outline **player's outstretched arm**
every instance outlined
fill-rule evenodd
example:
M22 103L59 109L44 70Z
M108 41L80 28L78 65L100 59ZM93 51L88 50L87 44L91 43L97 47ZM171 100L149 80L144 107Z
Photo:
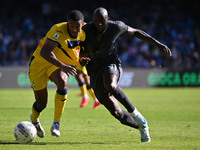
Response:
M57 43L47 39L44 45L41 50L40 55L49 62L58 67L69 76L70 73L72 76L77 74L76 71L77 70L69 65L67 65L58 60L52 51L56 48L57 44Z
M138 38L146 41L149 42L156 44L158 48L162 51L163 51L170 56L172 56L171 50L164 44L160 43L159 41L155 39L145 32L141 30L130 27L128 27L127 34L131 35Z

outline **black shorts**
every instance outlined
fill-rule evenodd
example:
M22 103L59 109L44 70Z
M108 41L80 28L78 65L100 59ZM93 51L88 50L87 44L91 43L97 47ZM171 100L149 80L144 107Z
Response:
M103 75L108 73L117 75L118 79L119 80L122 75L123 72L122 67L120 63L113 63L101 68L94 74L90 76L90 79L91 85L94 91L97 98L100 102L107 97L111 96L111 93L110 93L105 89L103 79Z

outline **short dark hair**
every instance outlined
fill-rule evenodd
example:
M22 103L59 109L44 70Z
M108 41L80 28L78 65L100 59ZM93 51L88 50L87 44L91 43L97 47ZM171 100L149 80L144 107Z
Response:
M83 13L78 10L75 10L71 11L68 15L68 20L79 21L80 20L84 21L84 15L82 14Z

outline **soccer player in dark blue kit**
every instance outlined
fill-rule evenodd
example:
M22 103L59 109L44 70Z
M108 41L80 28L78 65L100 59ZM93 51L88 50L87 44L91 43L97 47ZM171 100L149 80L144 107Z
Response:
M122 69L121 62L118 57L116 53L114 44L116 40L120 35L125 34L133 36L152 43L156 45L162 51L169 54L171 56L172 54L169 48L165 45L161 43L146 33L144 31L130 27L121 21L113 21L109 20L108 13L105 8L100 7L95 10L93 16L93 22L87 24L82 28L86 34L86 38L84 42L84 48L91 61L87 65L87 70L91 81L91 85L94 90L96 96L100 102L102 104L108 109L111 114L123 124L140 130L141 136L141 142L150 142L149 128L146 119L142 115L131 102L122 89L118 86L118 82L122 73ZM127 111L120 108L118 101L127 109Z

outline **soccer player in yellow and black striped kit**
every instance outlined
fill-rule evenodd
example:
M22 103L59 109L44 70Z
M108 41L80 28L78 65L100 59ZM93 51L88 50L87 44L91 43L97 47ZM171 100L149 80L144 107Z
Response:
M81 44L85 39L85 35L81 28L84 24L84 16L79 10L75 10L70 12L68 16L68 22L59 23L54 25L49 31L39 44L32 57L30 61L29 67L29 71L28 75L35 95L35 100L37 100L33 103L32 110L31 119L37 130L37 135L42 138L46 135L39 121L39 118L43 109L46 107L47 103L48 96L47 89L47 82L50 80L56 84L57 90L55 96L55 106L54 119L53 124L51 128L51 132L53 136L60 136L59 125L60 127L60 119L64 109L67 97L67 82L69 75L77 75L76 70L73 66L77 66L86 65L90 59L85 57L79 58Z

